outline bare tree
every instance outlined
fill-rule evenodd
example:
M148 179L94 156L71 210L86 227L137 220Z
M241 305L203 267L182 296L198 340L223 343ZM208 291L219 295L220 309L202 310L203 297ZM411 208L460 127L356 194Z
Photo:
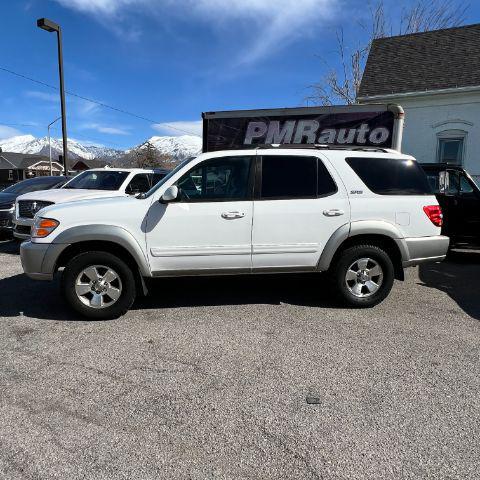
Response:
M143 168L170 168L173 161L173 159L170 155L159 152L151 142L148 141L139 147L134 150L135 162L138 167Z
M384 0L379 0L374 4L370 4L370 26L360 25L367 33L367 40L352 47L346 46L344 40L343 28L339 29L336 34L337 48L336 53L338 57L340 66L338 69L330 68L327 62L322 62L330 69L321 82L309 86L311 93L306 100L315 104L330 105L337 103L346 104L356 103L356 98L360 85L365 65L373 40L395 35L402 35L458 26L464 24L468 6L455 0L418 0L408 8L403 7L398 25L394 29L391 17L386 16Z

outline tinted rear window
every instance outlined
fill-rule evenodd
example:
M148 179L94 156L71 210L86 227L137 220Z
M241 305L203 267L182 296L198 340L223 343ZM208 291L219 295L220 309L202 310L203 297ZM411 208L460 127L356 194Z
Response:
M308 198L316 196L317 186L317 159L314 157L282 156L264 156L262 159L262 175L261 198Z
M425 174L421 167L414 161L406 159L372 158L357 157L345 159L348 164L372 192L382 195L428 195L433 193Z

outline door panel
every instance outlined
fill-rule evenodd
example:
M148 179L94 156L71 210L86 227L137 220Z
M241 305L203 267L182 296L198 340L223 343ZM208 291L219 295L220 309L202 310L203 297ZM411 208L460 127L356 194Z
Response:
M165 206L156 201L150 209L147 226L147 241L152 271L171 270L175 271L184 270L231 268L251 269L251 244L252 200L235 202L171 203ZM238 212L243 216L236 218L224 218L223 213Z
M331 197L305 200L286 200L256 201L254 208L254 218L252 254L252 262L253 268L266 268L315 267L318 262L322 250L334 231L349 221L349 211L348 200L339 193ZM323 213L331 210L344 211L342 215L328 216Z
M458 232L458 236L466 239L471 238L480 239L480 197L478 191L467 177L461 173L459 177L459 189L456 200L456 213L458 217L457 224Z
M212 159L196 165L176 182L180 195L180 201L163 204L156 202L151 206L147 220L147 243L152 271L156 272L169 271L183 271L231 269L251 270L251 235L253 206L252 193L254 156L232 156Z
M333 233L341 226L349 222L350 216L350 208L346 192L342 183L333 170L328 171L321 159L312 171L311 159L317 162L317 157L294 157L271 155L264 155L261 161L261 178L259 192L254 201L254 218L252 236L252 265L254 269L275 268L313 268L317 264L322 250ZM266 190L268 196L277 198L263 198Z

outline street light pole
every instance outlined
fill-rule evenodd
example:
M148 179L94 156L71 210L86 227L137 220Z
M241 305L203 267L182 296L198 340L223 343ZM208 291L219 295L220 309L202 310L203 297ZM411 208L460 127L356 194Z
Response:
M68 176L68 162L67 153L68 149L67 144L66 115L65 97L64 82L63 64L62 41L62 34L60 25L46 18L37 19L37 26L40 28L49 32L57 32L58 61L59 73L59 82L61 105L62 132L63 146L63 152L64 174Z
M54 175L53 174L52 162L51 147L50 127L55 123L62 117L58 117L52 122L48 125L47 129L48 133L49 153L49 158L50 172L50 176ZM67 175L67 174L65 171L65 175Z

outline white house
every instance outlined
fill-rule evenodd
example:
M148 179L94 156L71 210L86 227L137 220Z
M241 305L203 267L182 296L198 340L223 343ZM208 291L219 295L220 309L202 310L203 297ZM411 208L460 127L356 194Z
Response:
M413 155L422 163L444 162L463 165L480 183L480 24L380 39L374 41L369 55L357 99L361 103L395 103L404 107L406 116L403 140L403 151Z

